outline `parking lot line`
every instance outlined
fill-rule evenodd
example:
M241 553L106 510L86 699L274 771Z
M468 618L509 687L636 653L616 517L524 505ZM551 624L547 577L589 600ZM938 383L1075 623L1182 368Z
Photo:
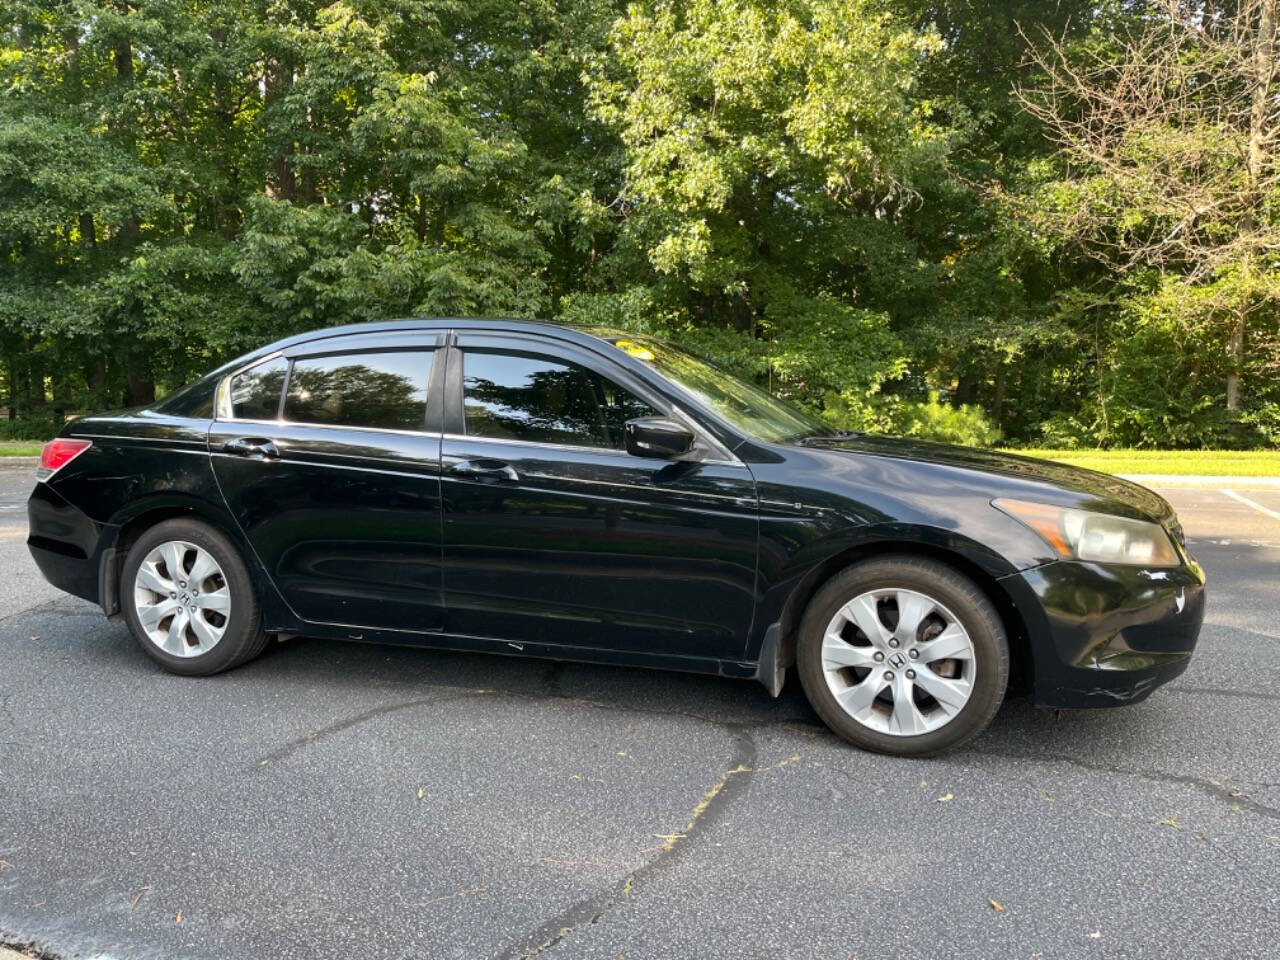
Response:
M1276 520L1280 520L1280 513L1262 505L1251 499L1229 489L1220 489L1220 493L1252 508Z

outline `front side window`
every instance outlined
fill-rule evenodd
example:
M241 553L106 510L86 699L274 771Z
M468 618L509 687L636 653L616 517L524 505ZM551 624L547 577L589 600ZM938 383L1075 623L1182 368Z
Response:
M615 449L625 449L625 422L630 419L660 415L654 408L596 372L572 362L531 353L477 349L467 349L463 360L465 432L470 436Z
M290 377L284 412L285 419L293 422L384 429L422 430L425 422L427 384L433 352L421 350L370 352L295 359Z
M837 431L754 385L739 379L700 358L661 341L639 336L621 336L609 331L597 331L599 335L628 355L649 364L674 385L693 399L709 407L734 426L751 435L768 442L785 442L811 436L834 436Z
M278 416L280 399L288 366L288 361L281 357L257 365L234 376L230 381L228 395L232 419L275 420Z

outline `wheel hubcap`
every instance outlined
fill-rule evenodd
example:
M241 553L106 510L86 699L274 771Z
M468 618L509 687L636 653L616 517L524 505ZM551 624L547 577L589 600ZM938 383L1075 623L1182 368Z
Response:
M231 611L231 598L223 571L207 550L186 541L168 541L153 548L143 560L135 576L134 597L135 610L143 630L150 642L171 656L192 657L207 653L220 641L226 629Z
M937 600L911 589L880 589L860 594L845 604L830 621L823 638L822 659L825 679L838 704L857 722L877 732L898 736L915 736L941 728L961 711L971 696L976 673L976 660L970 636L957 618Z

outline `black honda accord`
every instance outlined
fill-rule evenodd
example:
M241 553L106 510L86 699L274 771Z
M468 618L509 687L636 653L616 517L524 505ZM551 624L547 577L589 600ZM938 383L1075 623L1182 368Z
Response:
M171 672L204 676L245 663L273 639L303 635L675 669L757 680L776 696L793 664L812 707L835 732L861 748L919 756L957 746L985 728L1002 702L1011 673L1026 678L1040 707L1092 707L1137 702L1187 667L1203 619L1204 581L1169 503L1138 485L1062 465L956 447L840 433L673 345L630 334L512 321L438 319L339 327L289 338L236 360L148 408L77 419L46 446L29 506L31 552L48 581L126 621L145 653Z

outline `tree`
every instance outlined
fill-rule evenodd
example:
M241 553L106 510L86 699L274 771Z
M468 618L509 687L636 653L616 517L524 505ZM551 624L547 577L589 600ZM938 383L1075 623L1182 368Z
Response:
M1022 103L1044 124L1057 148L1055 174L1021 210L1038 225L1093 257L1140 293L1139 308L1149 318L1174 322L1185 341L1208 341L1221 359L1221 394L1227 411L1239 411L1248 370L1274 366L1274 324L1280 296L1280 167L1277 163L1280 111L1276 56L1277 0L1244 0L1206 4L1167 0L1118 30L1095 34L1082 44L1045 35L1032 54L1041 77L1021 90ZM1192 362L1197 348L1187 342L1182 357ZM1256 325L1258 336L1250 356L1250 332Z
M902 372L902 348L889 329L888 308L917 269L916 252L900 227L900 217L918 201L915 180L946 156L948 138L913 94L919 64L939 46L934 33L917 31L865 0L792 0L785 2L699 0L677 6L635 7L613 27L611 56L598 58L589 77L594 111L621 139L623 184L612 206L622 224L604 272L601 296L575 298L569 315L680 331L737 366L771 377L774 386L808 404L857 416L883 381Z
M549 315L555 302L588 271L600 224L584 218L582 198L611 193L612 172L594 162L602 127L587 116L581 68L617 13L612 0L547 0L537 3L376 0L292 1L266 5L145 0L22 0L0 9L0 343L11 411L52 419L55 411L147 402L227 356L289 332L348 321L427 313Z

